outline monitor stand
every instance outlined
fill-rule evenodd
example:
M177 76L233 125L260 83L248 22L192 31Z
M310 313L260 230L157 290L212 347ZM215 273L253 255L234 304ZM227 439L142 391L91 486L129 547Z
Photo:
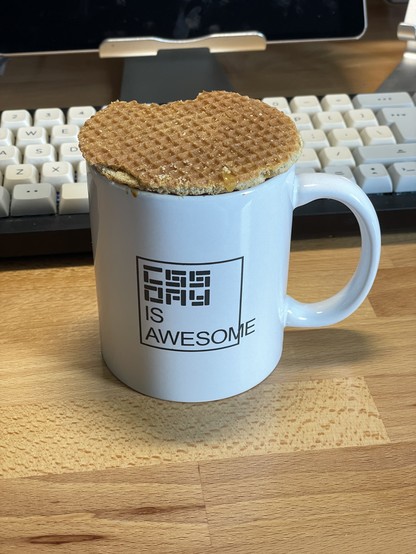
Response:
M401 61L389 76L380 86L377 92L384 92L405 91L412 92L416 90L416 0L409 0L404 22L399 24L397 34L399 40L406 41L406 48Z
M251 50L265 50L267 41L262 33L254 32L240 33L216 34L196 39L182 40L168 40L155 37L143 37L106 39L100 46L99 57L124 57L124 67L120 95L120 100L164 103L174 100L185 100L195 98L199 92L215 90L232 90L231 84L214 54L221 52L238 52Z
M232 86L215 56L210 53L209 49L202 49L198 48L186 50L161 50L156 56L138 57L129 57L124 60L124 65L120 96L120 100L136 100L140 102L155 102L159 104L175 100L185 100L195 98L199 92L215 90L233 90Z

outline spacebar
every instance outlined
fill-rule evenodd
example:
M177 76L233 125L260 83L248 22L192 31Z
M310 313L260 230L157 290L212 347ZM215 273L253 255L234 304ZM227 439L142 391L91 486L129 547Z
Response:
M408 143L404 144L392 144L378 145L360 146L353 149L353 155L357 164L374 163L380 163L387 165L397 162L403 162L416 161L416 143Z

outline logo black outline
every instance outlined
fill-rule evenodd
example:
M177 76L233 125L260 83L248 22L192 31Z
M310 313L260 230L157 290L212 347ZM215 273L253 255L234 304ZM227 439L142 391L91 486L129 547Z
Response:
M198 262L194 263L190 262L176 262L151 259L136 255L137 294L138 304L139 336L141 345L166 351L183 352L208 352L230 348L234 347L239 345L241 340L240 333L242 314L242 299L243 285L244 263L244 256L241 256L224 260L212 262ZM238 315L238 339L236 343L230 345L213 348L193 349L168 348L166 347L153 345L143 342L141 318L140 291L139 259L140 260L154 263L183 266L206 266L223 264L228 262L241 261L240 289Z

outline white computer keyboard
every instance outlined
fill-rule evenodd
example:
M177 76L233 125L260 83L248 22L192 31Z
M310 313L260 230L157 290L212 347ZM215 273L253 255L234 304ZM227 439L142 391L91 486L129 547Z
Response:
M70 107L65 115L61 108L39 109L32 114L27 110L6 110L2 112L0 123L0 197L0 217L17 216L89 213L86 171L86 166L77 143L80 126L97 111L93 106Z
M53 239L54 231L59 232L64 239L62 251L80 251L80 240L85 241L84 249L90 249L88 193L86 179L86 167L76 141L80 126L97 110L91 106L77 106L66 109L55 108L3 110L0 121L0 256L31 252L52 253L59 249ZM377 211L382 210L384 214L394 209L399 222L403 213L411 223L416 204L416 92L395 92L351 95L343 94L329 94L319 98L315 96L296 96L290 99L277 96L262 99L267 103L287 113L296 123L304 142L303 154L296 165L296 172L321 171L343 175L355 181L371 198ZM33 232L37 233L36 240L28 236Z
M303 154L297 164L297 171L319 171L339 173L355 181L368 194L416 191L416 94L412 96L406 92L385 94L359 94L353 97L343 94L334 94L326 95L320 100L315 96L298 96L289 101L283 97L265 98L264 101L288 114L296 123L304 142Z

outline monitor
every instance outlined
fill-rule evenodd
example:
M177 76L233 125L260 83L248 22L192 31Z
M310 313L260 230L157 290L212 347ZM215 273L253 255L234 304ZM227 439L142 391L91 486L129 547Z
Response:
M332 40L359 38L366 30L366 0L73 0L67 3L54 0L15 0L4 5L1 10L2 30L0 34L0 55L7 57L37 54L88 52L95 51L101 56L117 56L125 58L125 68L120 97L126 99L136 98L142 101L163 101L179 97L193 97L196 90L231 87L216 63L211 53L265 48L268 43L299 41ZM160 98L161 89L167 91Z

